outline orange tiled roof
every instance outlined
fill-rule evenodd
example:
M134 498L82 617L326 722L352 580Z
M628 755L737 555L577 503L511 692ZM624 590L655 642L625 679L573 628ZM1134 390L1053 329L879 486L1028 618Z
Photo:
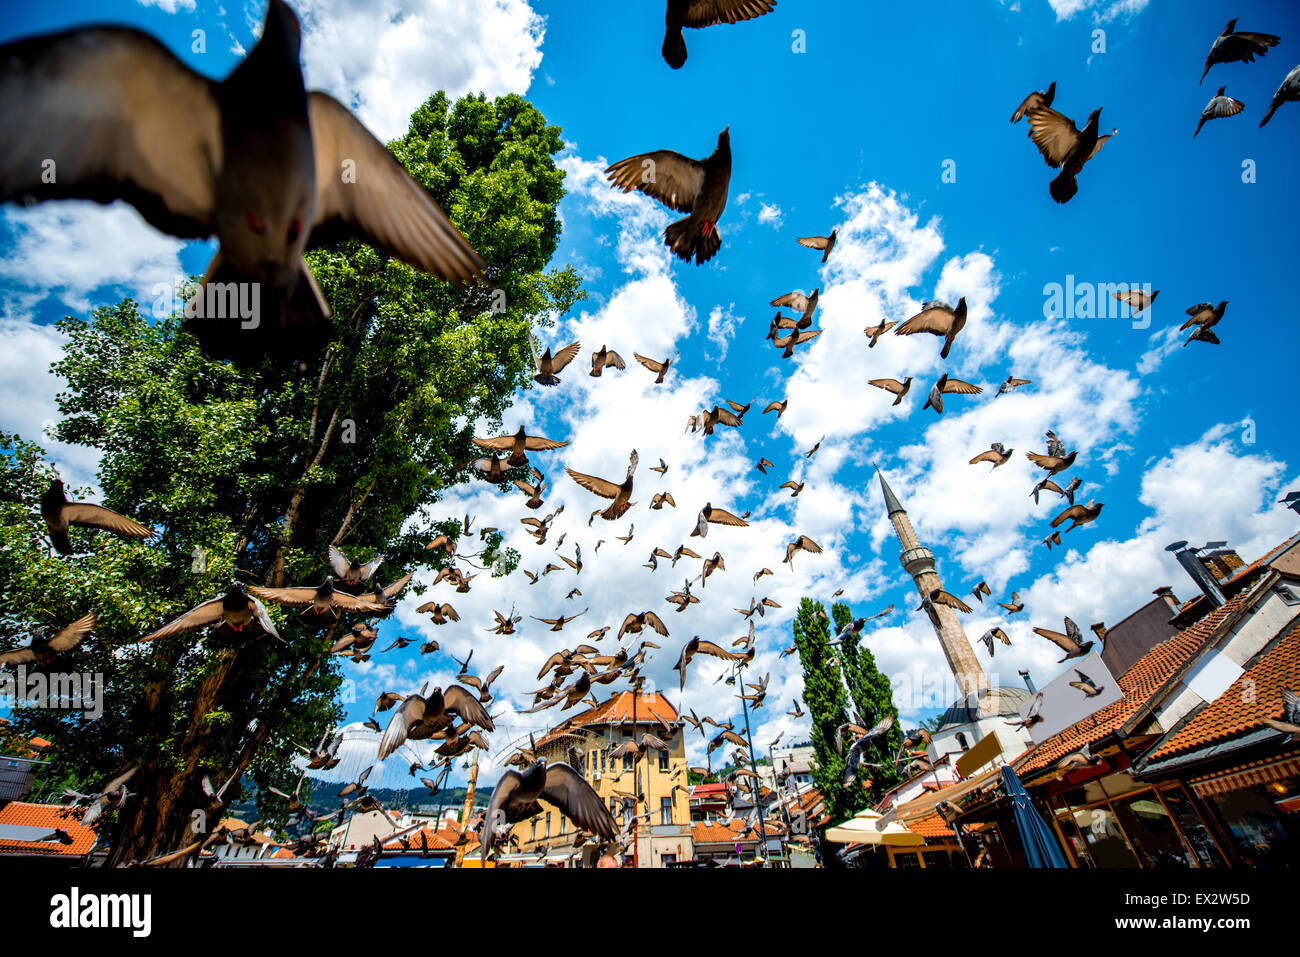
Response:
M1176 635L1157 645L1134 664L1117 682L1124 698L1103 707L1093 714L1051 736L1013 762L1013 767L1020 776L1045 768L1087 744L1095 744L1121 727L1135 715L1151 698L1216 632L1223 621L1237 612L1248 598L1254 594L1254 589L1247 589Z
M910 830L926 838L935 838L956 837L955 833L937 812L914 821L907 821L905 826Z
M403 850L402 837L408 841L411 849L416 850L421 850L421 835L426 836L429 850L446 850L455 847L455 841L459 839L459 832L448 826L436 831L430 824L420 829L393 839L384 843L384 848L391 850Z
M632 722L633 694L629 689L614 695L594 708L571 716L556 726L536 743L539 748L549 744L570 728L594 725L615 725ZM672 724L678 720L678 713L671 703L659 692L638 695L635 705L637 723L659 723Z
M1224 741L1263 727L1264 718L1282 718L1281 694L1284 689L1300 689L1300 625L1296 625L1280 639L1219 697L1202 708L1147 758L1157 760Z
M68 846L57 842L47 842L0 840L0 854L13 853L82 856L88 853L95 844L96 836L92 828L79 824L85 810L68 806L35 804L13 801L0 808L0 825L62 829L74 839Z
M696 844L724 843L728 844L743 843L754 843L757 839L757 827L742 839L741 834L747 830L747 823L741 820L733 820L727 823L717 822L696 822L692 824L692 840ZM776 822L769 820L765 822L764 831L767 836L774 837L785 833L784 827Z

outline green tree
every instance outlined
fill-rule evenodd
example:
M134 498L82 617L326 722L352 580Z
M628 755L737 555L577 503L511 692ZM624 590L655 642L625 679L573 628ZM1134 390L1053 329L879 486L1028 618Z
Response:
M843 684L839 666L834 663L835 649L829 643L831 636L823 605L805 597L801 602L792 626L804 677L804 699L811 721L811 739L817 759L811 775L834 825L868 806L866 791L859 785L845 786L843 780L846 763L836 744L836 730L848 721L848 697Z
M209 360L174 315L151 322L130 299L60 323L69 340L56 370L67 379L56 438L100 450L103 503L160 530L148 545L74 531L75 556L53 556L32 513L53 472L37 447L14 436L0 436L0 595L0 649L95 609L100 625L75 656L76 670L103 672L109 681L106 712L99 721L66 712L15 711L16 730L41 734L90 787L129 765L140 766L129 786L136 797L106 823L113 865L146 859L192 843L191 811L205 807L201 778L252 780L263 818L282 821L285 803L264 791L269 784L293 792L295 744L313 745L340 717L341 665L327 650L346 622L321 633L280 609L271 609L285 641L256 640L234 648L211 648L194 633L138 645L138 637L239 580L272 585L318 583L327 575L326 549L336 543L355 556L385 555L376 582L442 564L444 552L423 547L439 531L458 537L461 523L435 515L440 491L469 478L472 424L498 428L516 390L530 383L529 331L582 298L580 277L570 268L547 269L561 232L556 206L564 193L560 133L521 97L449 99L438 92L414 113L409 132L389 147L448 214L487 263L487 284L460 291L354 242L310 253L309 263L333 311L337 340L314 360L237 366ZM497 575L512 570L518 557L506 550L493 567ZM242 797L237 785L225 795L228 804Z
M888 732L865 749L858 771L859 779L871 780L870 791L872 803L878 801L887 790L902 780L894 762L902 744L903 732L898 722L898 713L893 703L891 682L888 677L877 669L873 654L861 642L861 635L849 634L841 641L839 657L853 705L864 726L868 728L887 716L892 716L895 722ZM837 635L854 619L848 603L838 602L831 609Z

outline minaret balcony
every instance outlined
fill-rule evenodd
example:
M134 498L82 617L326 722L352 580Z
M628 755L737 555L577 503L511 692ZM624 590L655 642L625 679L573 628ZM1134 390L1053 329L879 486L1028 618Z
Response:
M900 562L908 573L914 576L925 571L935 571L935 560L933 552L926 546L921 545L903 551L900 556Z

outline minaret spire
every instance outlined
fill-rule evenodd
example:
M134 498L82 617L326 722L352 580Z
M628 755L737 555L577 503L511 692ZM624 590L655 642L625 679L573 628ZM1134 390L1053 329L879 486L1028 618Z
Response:
M900 562L913 579L920 594L924 600L932 591L943 587L932 551L920 542L906 512L890 487L882 471L876 466L888 516L901 546ZM945 605L935 604L931 618L946 658L964 697L987 689L988 682L961 624L956 610Z

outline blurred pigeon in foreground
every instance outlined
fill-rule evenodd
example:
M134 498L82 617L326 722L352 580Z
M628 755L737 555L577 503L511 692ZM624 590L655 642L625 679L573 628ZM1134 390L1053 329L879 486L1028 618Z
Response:
M216 236L221 244L185 314L206 351L217 357L254 357L266 352L302 357L330 339L329 308L301 255L309 247L355 236L437 277L465 285L483 269L482 261L421 186L342 104L322 92L306 92L299 61L301 34L298 18L282 0L270 0L261 39L228 77L218 82L197 74L148 33L122 26L92 26L21 39L0 47L0 127L7 132L0 146L0 201L28 203L67 198L128 202L155 228L186 240Z

